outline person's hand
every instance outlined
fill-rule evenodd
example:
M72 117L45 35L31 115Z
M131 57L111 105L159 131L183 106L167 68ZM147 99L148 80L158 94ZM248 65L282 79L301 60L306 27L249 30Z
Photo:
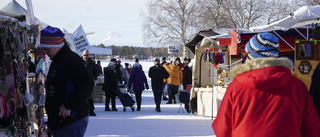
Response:
M59 114L59 116L61 116L65 118L66 116L70 116L71 112L71 110L66 109L63 104L59 109L60 109Z

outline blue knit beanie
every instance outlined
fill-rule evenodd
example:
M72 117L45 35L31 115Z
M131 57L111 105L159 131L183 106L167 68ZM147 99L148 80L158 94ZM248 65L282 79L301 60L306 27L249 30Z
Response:
M274 34L270 33L260 33L251 38L246 45L245 50L246 54L247 53L249 52L248 57L250 59L260 58L273 57L278 57L279 53L279 41L277 37Z

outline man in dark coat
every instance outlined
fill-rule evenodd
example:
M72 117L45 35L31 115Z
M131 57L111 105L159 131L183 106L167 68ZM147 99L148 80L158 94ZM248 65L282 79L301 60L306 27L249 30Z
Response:
M83 56L82 57L84 61L84 63L86 67L91 75L94 81L97 80L97 75L98 77L97 70L95 64L95 62L91 60L91 58L89 56L89 52L88 50L84 50L83 52ZM90 95L88 100L89 102L89 111L90 116L96 116L95 112L94 111L95 107L94 106L93 97L93 93L90 94L92 95Z
M93 89L94 83L93 79L83 63L83 60L75 53L71 51L64 39L64 35L60 29L49 26L41 31L41 37L40 44L38 47L41 53L48 55L52 61L49 70L47 77L46 88L46 97L45 104L46 112L48 116L48 127L50 131L53 131L53 136L57 137L70 136L76 136L83 137L86 130L89 119L88 112L88 98L91 93Z
M160 61L159 59L155 59L154 66L152 66L149 70L148 76L151 78L151 83L154 96L154 100L156 105L156 109L154 109L158 112L161 112L160 107L162 94L163 92L163 80L169 78L169 75L165 68L160 65Z
M111 111L111 109L109 107L110 100L111 98L112 110L113 111L117 111L116 107L116 103L115 99L116 95L116 91L118 90L117 81L116 75L114 71L115 71L116 63L115 63L112 61L110 61L107 68L106 66L104 69L104 83L102 89L104 91L105 91L106 100L105 103L105 111Z
M98 75L102 75L103 73L101 65L101 61L98 60L96 64L96 67Z

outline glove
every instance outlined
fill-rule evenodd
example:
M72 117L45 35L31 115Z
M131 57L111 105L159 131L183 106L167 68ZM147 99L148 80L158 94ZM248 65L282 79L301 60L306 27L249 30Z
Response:
M146 88L148 91L149 87L148 84L146 84Z

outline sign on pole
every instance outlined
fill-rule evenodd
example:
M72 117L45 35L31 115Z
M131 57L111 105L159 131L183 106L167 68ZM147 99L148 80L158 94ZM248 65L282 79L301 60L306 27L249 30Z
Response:
M80 25L71 36L72 37L70 37L75 49L78 54L81 54L85 49L89 50L91 47L88 41L85 33L82 27L82 25Z
M169 40L168 45L168 54L179 54L180 52L180 44L171 40Z

